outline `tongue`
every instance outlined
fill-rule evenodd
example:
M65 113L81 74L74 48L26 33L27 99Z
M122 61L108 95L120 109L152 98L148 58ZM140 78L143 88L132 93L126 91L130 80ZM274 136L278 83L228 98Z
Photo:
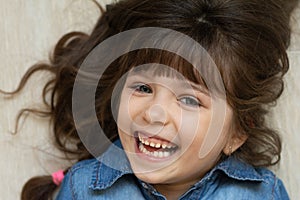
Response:
M162 148L157 148L146 145L143 146L149 151L152 152L160 150Z

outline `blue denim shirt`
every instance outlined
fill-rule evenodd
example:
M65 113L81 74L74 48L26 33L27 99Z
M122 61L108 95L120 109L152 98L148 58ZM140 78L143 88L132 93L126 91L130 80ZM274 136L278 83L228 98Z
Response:
M136 178L131 169L130 164L124 152L115 150L112 145L100 158L82 161L74 165L65 176L59 192L56 198L58 200L97 200L144 200L163 200L167 199L150 185ZM195 200L199 199L204 200L261 200L274 200L281 199L285 200L289 199L288 195L281 181L270 171L264 168L255 168L232 157L231 156L216 166L186 192L178 199L183 200L190 199ZM119 139L114 144L122 149ZM110 166L118 166L118 169L108 167L106 164Z

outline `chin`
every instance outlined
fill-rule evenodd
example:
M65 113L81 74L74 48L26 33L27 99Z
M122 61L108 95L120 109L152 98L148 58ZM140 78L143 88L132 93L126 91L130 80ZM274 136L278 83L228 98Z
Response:
M137 178L141 180L150 184L163 184L167 182L167 180L166 180L161 177L165 175L156 174L158 173L154 172L150 172L148 173L139 173L135 174Z

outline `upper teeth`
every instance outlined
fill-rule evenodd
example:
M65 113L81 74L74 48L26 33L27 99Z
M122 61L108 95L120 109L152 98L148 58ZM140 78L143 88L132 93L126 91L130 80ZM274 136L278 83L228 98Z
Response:
M170 148L175 148L177 147L171 144L167 144L163 142L157 142L159 141L153 142L154 141L149 141L148 138L144 138L139 135L139 140L142 144L156 148L160 148L167 149L165 148L172 149Z

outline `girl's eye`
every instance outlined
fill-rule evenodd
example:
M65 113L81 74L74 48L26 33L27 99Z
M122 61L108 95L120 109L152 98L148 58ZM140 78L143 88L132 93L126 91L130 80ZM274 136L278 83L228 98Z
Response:
M136 91L142 93L152 93L152 89L150 88L151 87L145 84L141 84L139 85L138 85L131 87Z
M186 96L181 98L180 97L179 101L184 104L188 106L197 107L201 106L201 105L200 101L196 98L191 96Z

